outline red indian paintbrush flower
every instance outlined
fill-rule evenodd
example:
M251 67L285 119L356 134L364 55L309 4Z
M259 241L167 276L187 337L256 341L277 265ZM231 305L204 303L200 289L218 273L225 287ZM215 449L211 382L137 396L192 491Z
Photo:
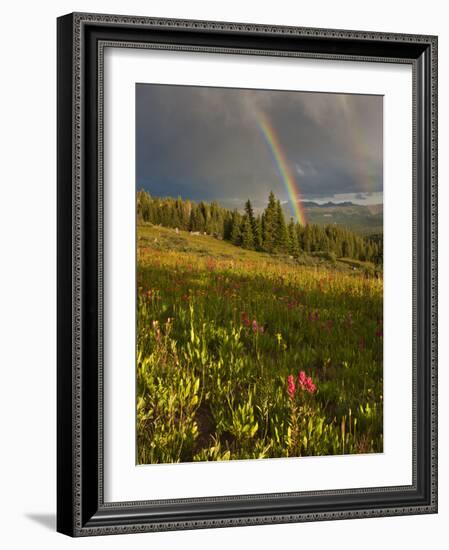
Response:
M289 375L287 379L287 391L291 399L292 398L295 396L296 387L293 375Z
M311 377L307 377L307 376L304 371L300 371L298 375L298 383L300 388L308 392L313 394L316 390L316 386L313 382Z
M254 333L263 333L264 328L261 324L260 326L255 318L252 322L252 329Z
M306 387L306 391L307 391L312 394L315 393L316 389L316 385L313 383L311 378L309 377L307 380Z

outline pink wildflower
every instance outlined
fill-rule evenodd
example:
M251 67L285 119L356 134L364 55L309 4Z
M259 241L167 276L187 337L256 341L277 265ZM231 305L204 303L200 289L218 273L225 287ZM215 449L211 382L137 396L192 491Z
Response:
M313 383L311 378L309 376L306 383L306 391L313 394L316 390L316 385Z
M261 324L260 326L255 318L252 322L252 329L254 333L259 333L263 334L264 330L264 328Z
M311 377L307 377L307 376L304 371L300 371L298 375L298 382L301 389L313 394L316 390L316 386L313 382Z
M292 398L295 396L296 387L293 375L289 375L287 379L287 385L288 383L287 391L291 399Z

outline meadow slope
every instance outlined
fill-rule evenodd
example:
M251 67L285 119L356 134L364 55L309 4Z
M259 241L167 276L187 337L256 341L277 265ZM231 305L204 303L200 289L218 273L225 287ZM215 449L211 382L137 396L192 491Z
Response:
M196 235L148 224L138 225L137 274L138 298L137 325L137 425L138 463L146 463L382 452L382 356L383 344L382 325L383 281L370 265L345 261L330 262L305 256L298 261L243 249L206 235Z

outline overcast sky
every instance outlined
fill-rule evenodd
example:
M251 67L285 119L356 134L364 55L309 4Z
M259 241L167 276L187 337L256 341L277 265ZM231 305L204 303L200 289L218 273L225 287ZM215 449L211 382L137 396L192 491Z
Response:
M249 197L257 208L264 207L270 189L283 201L288 201L288 195L272 153L258 126L261 112L274 130L303 200L334 201L350 200L360 204L382 203L382 158L383 108L381 96L254 90L144 84L137 84L136 89L136 165L137 189L143 188L156 196L180 196L184 199L218 201L225 206L240 208Z

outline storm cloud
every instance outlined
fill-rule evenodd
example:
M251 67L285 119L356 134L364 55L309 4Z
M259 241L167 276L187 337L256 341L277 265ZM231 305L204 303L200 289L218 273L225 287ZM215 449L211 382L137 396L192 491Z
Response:
M218 201L225 206L241 208L244 201L250 197L256 207L264 206L270 189L282 200L288 200L288 195L271 151L263 137L258 123L261 115L270 122L303 200L331 200L343 196L351 198L356 202L367 203L373 197L382 198L383 105L381 96L288 91L254 90L147 84L136 84L136 167L137 189L143 188L156 196L180 196L184 199Z

